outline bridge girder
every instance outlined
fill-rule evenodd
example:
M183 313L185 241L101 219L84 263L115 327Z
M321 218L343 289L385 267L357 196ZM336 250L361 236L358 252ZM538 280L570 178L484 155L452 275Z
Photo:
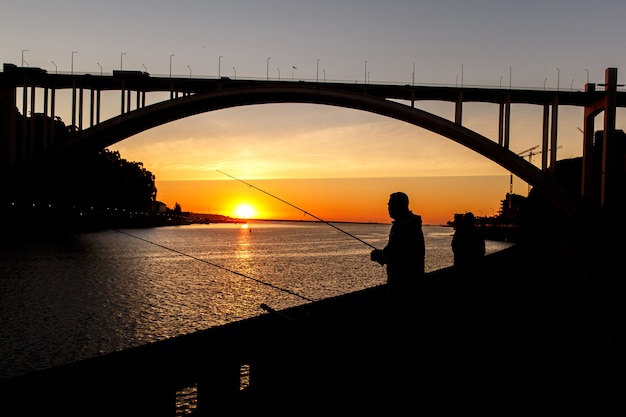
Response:
M528 183L575 221L582 222L586 220L580 203L564 190L552 177L524 159L493 141L473 131L451 121L419 109L393 101L378 97L323 87L317 83L309 86L265 86L234 88L203 92L166 101L143 107L110 119L77 133L69 141L58 145L42 156L45 160L63 153L88 149L102 149L149 129L177 120L199 114L222 109L251 105L274 103L303 103L336 106L370 112L409 123L445 137L473 150L506 169Z

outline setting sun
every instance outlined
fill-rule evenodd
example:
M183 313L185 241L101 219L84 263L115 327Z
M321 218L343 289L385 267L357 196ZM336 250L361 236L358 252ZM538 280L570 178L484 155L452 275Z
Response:
M236 217L242 219L248 219L253 217L256 213L253 207L248 204L241 204L236 207L235 212Z

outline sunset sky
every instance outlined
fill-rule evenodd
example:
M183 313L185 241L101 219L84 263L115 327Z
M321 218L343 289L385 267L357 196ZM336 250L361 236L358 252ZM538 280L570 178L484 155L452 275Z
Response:
M44 68L50 72L111 73L113 69L142 70L156 76L211 77L358 82L433 85L583 90L586 82L603 83L606 67L618 68L618 84L626 82L626 37L623 29L626 4L623 0L500 1L450 0L424 1L319 0L315 1L258 0L200 1L69 1L26 0L4 4L0 16L0 57L4 63ZM406 191L411 200L411 208L429 224L443 224L457 213L472 211L478 216L495 214L511 185L508 171L456 143L411 125L365 112L326 106L298 104L270 104L221 110L183 119L142 133L110 147L126 159L140 162L157 177L158 199L172 208L177 201L185 211L235 215L238 204L250 204L258 218L309 219L303 212L270 196L267 192L327 221L390 221L385 206L390 192ZM511 150L518 153L542 143L542 107L516 104L512 107ZM558 159L582 156L582 108L559 107ZM464 105L463 125L497 141L498 105L468 103ZM415 106L453 120L453 103L418 102ZM115 115L119 105L117 95L104 103L107 117ZM525 196L529 186L515 177L512 191ZM69 107L58 104L57 114L67 123L71 122ZM266 194L224 175L219 170L261 188ZM617 129L624 129L624 112L618 111ZM540 164L541 155L533 155L532 160Z

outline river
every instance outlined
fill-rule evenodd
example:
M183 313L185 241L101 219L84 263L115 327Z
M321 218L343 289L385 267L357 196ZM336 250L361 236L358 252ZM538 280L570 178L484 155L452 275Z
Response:
M339 230L319 222L252 222L245 224L214 224L114 230L62 236L29 236L0 240L0 379L180 335L262 314L261 303L279 309L382 284L386 281L385 268L369 260L370 246L381 248L386 244L390 224L335 223ZM424 226L426 245L426 271L432 271L452 265L451 239L453 228L440 226ZM510 243L487 241L487 254L509 247Z

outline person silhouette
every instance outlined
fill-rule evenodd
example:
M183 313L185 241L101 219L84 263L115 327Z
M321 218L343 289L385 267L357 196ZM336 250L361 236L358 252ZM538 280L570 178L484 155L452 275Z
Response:
M476 226L476 220L473 212L467 212L462 217L459 222L455 222L455 231L451 243L452 251L453 249L454 266L459 269L466 270L472 270L478 267L485 255L485 238L480 228Z
M390 290L400 293L407 289L413 289L421 283L425 274L425 244L422 226L422 220L421 216L413 213L409 208L409 199L406 193L400 192L395 192L390 195L388 203L388 214L393 219L388 241L384 249L373 249L370 255L371 260L387 266L387 284Z

